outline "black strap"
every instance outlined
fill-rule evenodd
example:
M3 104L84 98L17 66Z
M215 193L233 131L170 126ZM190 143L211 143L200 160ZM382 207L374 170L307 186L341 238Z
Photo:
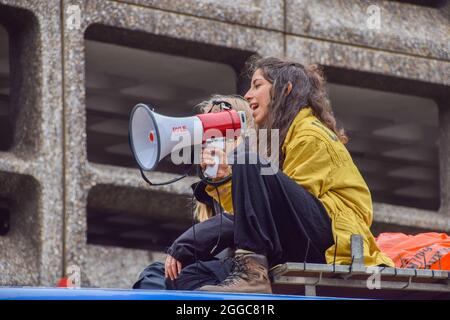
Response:
M186 177L192 169L192 165L187 172L181 176L173 179L166 182L158 183L154 183L149 180L145 175L141 167L139 167L141 174L142 177L149 185L154 186L161 186L173 183L178 181Z
M232 175L230 175L219 180L213 180L209 178L206 177L203 173L200 166L197 166L197 172L200 179L205 183L212 186L217 187L218 187L228 182L232 179Z

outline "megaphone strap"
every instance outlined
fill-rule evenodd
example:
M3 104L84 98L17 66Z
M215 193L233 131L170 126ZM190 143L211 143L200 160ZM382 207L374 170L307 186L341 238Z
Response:
M142 168L139 167L141 174L142 177L149 185L154 186L161 186L173 183L178 181L186 177L192 169L192 165L187 172L181 176L165 182L159 183L155 183L150 181L145 175L142 169Z
M215 181L211 179L206 177L203 173L203 172L200 166L197 166L197 172L200 179L205 183L212 186L217 187L218 187L228 182L232 179L232 175L230 175L226 177L219 180L215 180Z

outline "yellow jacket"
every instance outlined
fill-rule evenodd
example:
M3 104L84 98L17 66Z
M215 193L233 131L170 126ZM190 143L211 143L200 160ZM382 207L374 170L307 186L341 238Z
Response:
M282 147L285 158L282 170L285 174L298 183L322 202L332 220L333 238L337 239L336 264L351 264L350 238L351 234L361 234L364 240L364 246L365 266L384 264L390 266L394 266L393 261L380 251L370 230L373 218L372 203L370 192L365 182L344 145L338 140L337 136L314 116L311 108L303 108L297 115L289 129ZM231 196L231 181L219 188L221 204L228 213L233 211ZM334 263L335 244L326 250L326 263ZM207 186L206 192L217 200L217 194L215 188Z

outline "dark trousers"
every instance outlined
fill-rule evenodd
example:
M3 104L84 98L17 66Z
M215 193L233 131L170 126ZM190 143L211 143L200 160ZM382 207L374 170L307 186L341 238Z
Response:
M155 262L146 267L139 277L138 281L133 285L133 289L162 290L194 290L205 285L215 285L220 283L228 276L231 271L232 265L231 259L227 258L222 260L217 259L206 261L199 261L183 268L179 276L176 280L172 281L164 276L164 263L159 262Z
M261 175L263 164L233 164L232 183L232 194L235 219L234 242L236 248L244 249L267 256L270 267L287 261L296 262L305 262L325 263L325 251L334 243L331 226L331 220L322 203L298 184L279 170L276 174L266 175Z
M206 285L216 285L223 281L231 273L232 265L232 261L229 257L228 259L217 259L206 261L199 261L183 268L178 278L174 281L166 280L167 288L173 290L193 290Z
M164 263L160 262L153 262L143 270L139 276L138 280L134 284L132 288L135 289L160 290L166 290L165 277L165 267Z

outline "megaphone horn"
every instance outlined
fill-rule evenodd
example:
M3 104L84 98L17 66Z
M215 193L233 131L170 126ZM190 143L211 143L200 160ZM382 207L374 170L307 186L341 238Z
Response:
M201 114L189 117L171 117L162 115L155 112L147 105L140 103L133 108L130 115L129 130L130 147L134 157L141 169L145 171L149 171L154 170L159 161L173 151L176 146L178 150L182 147L181 143L172 137L175 135L189 134L194 139L189 139L189 143L204 143L207 137L203 134L212 129L216 130L225 138L228 129L235 130L244 129L246 124L245 112L237 112L233 110L228 110L215 113Z

